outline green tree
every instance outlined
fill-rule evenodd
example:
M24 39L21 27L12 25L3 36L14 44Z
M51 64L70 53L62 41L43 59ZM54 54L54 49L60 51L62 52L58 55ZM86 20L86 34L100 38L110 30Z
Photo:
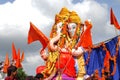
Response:
M28 75L24 72L26 71L23 71L23 68L18 68L17 73L17 78L20 80L25 80L27 76Z

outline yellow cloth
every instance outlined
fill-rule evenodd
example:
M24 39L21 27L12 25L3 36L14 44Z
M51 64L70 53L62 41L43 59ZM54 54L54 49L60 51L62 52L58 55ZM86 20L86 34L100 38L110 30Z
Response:
M78 59L78 65L79 67L77 76L78 78L81 77L81 78L84 77L85 73L86 74L85 66L84 59L83 55L79 56L78 55L77 61Z
M58 57L58 51L54 52L50 52L46 63L46 66L43 72L44 76L48 77L52 72L56 70L55 68L55 64Z
M83 77L77 77L76 80L83 80Z

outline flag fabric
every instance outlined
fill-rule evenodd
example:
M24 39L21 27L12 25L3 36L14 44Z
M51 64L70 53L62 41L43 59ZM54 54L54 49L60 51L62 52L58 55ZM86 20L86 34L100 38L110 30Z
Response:
M110 14L110 23L114 25L117 29L120 29L120 26L113 12L113 11L111 7Z
M12 60L16 60L17 58L16 49L14 43L12 43Z
M24 59L24 52L23 50L21 58L21 63Z
M38 28L37 30L37 27L30 22L30 29L28 35L28 44L29 44L35 41L39 40L41 43L43 47L44 50L48 44L49 40Z
M107 64L104 64L106 61L107 59L108 61L110 54L112 57L116 55L116 45L118 41L118 37L114 37L113 39L105 43L106 47L108 51L105 51L103 47L104 46L100 46L96 48L92 49L90 53L89 52L86 52L83 54L84 56L85 63L88 59L89 56L89 60L88 64L85 65L86 70L86 74L90 75L94 74L94 72L96 69L99 70L99 74L101 77L102 71L102 69L106 69L103 67L106 65L108 69L109 67L110 69L109 70L110 78L109 76L110 79L108 80L120 80L120 50L118 51L117 60L116 58L116 63L114 64L115 63L111 60L109 60L110 63L107 62ZM116 71L114 75L112 75L113 71L115 70L114 67L116 64ZM90 57L89 55L90 54Z
M20 49L18 49L17 59L15 64L17 68L21 68L22 67L21 63L20 54Z
M3 71L5 73L7 73L7 68L9 67L10 63L8 55L8 54L7 52L6 57L4 62Z
M84 30L80 37L80 41L78 42L76 46L77 48L81 46L86 49L87 49L93 45L92 41L92 37L91 32L92 24L86 20L85 23L86 27L85 32Z
M24 60L24 53L23 51L21 57L20 55L20 49L18 49L18 53L17 54L16 49L14 43L12 43L12 59L14 63L17 68L21 68L22 66L21 62Z

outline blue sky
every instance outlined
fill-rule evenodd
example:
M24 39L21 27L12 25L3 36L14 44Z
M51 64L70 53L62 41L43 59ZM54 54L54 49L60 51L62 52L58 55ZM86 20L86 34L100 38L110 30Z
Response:
M8 2L12 3L16 0L0 0L0 3L1 5L7 3Z
M41 58L39 54L40 48L41 48L41 44L38 41L33 43L29 45L27 43L27 36L29 28L29 23L30 21L40 29L45 35L49 37L49 35L51 28L54 23L54 18L56 14L58 14L62 7L66 7L71 11L76 11L80 17L83 23L86 19L91 19L93 24L92 32L93 40L94 43L98 43L102 41L106 40L115 36L116 36L114 28L114 26L110 25L109 14L110 16L110 8L112 7L115 14L119 22L120 22L120 8L119 10L120 4L120 0L0 0L0 61L4 60L5 56L6 53L8 52L11 59L11 46L13 41L17 49L20 48L22 53L23 50L25 53L25 59L23 63L24 70L29 74L30 74L34 75L36 67L40 65L44 65L44 61ZM117 31L118 33L119 35L119 31ZM33 65L35 66L30 66Z

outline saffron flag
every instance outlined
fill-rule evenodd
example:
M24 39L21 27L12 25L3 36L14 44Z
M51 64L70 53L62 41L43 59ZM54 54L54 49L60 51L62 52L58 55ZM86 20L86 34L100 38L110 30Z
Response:
M20 49L18 49L17 59L16 62L16 66L17 68L21 68L22 67L21 63L20 54Z
M21 63L24 59L24 52L23 50L21 58Z
M87 49L93 45L92 41L92 37L91 32L92 24L86 20L85 22L86 28L85 32L84 30L80 37L80 40L76 46L78 48L80 46L81 46L86 49Z
M30 29L28 35L28 44L29 44L35 41L39 40L41 43L43 47L44 50L48 44L49 40L38 28L37 30L37 27L30 22Z
M112 8L111 7L110 16L110 23L114 25L117 29L120 29L120 26L113 12Z
M8 55L8 54L7 52L6 57L4 62L3 71L5 73L7 73L7 68L8 68L10 63Z
M17 58L16 49L14 43L12 43L12 60L16 60Z

